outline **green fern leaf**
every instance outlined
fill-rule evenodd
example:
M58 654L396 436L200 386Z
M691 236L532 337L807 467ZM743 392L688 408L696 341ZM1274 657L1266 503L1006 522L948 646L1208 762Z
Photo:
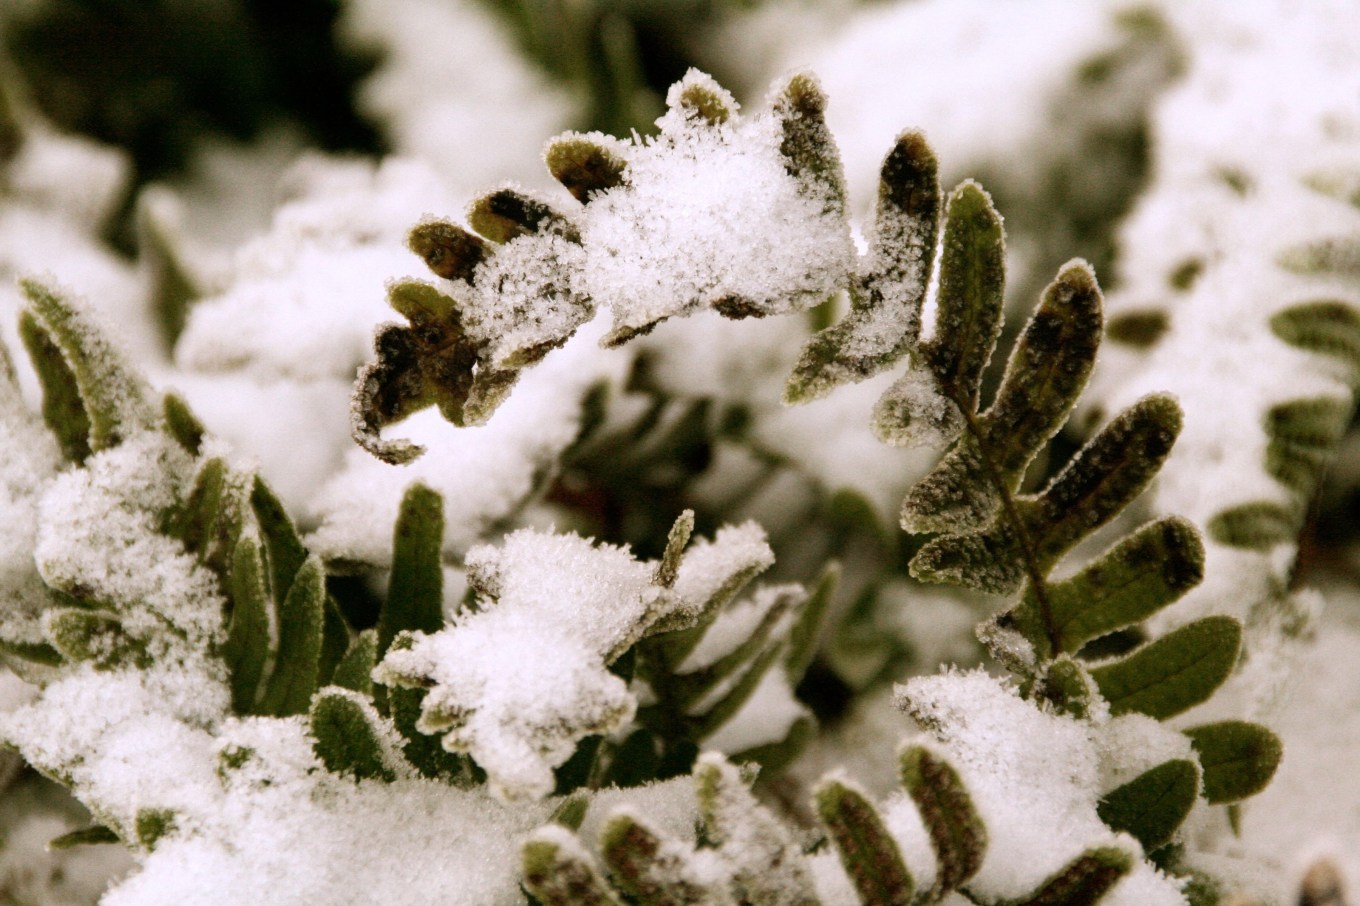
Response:
M1048 586L1048 602L1055 652L1074 654L1090 640L1141 622L1172 603L1200 582L1203 576L1204 548L1192 524L1178 517L1168 517L1145 526L1123 540L1071 578ZM1039 604L1031 587L1009 617L1028 639L1045 638Z
M1145 852L1151 852L1170 841L1176 830L1188 815L1198 796L1200 777L1200 767L1192 761L1177 759L1160 764L1107 794L1101 799L1097 811L1103 822L1116 831L1126 831L1139 840Z
M330 681L332 685L351 690L372 697L375 686L370 675L378 660L378 644L376 630L368 629L357 634L351 642L345 654L336 667Z
M1298 348L1335 358L1348 366L1352 381L1360 380L1360 314L1352 304L1333 300L1317 300L1292 306L1275 314L1270 321L1271 330L1283 341Z
M1278 737L1264 726L1243 721L1232 720L1203 725L1186 730L1202 766L1204 774L1204 796L1212 805L1236 802L1260 792L1270 781L1282 757L1283 747Z
M965 786L952 766L923 747L913 746L904 750L900 757L900 781L919 810L937 857L936 881L927 901L937 900L946 892L957 889L976 873L981 866L987 845L987 832Z
M592 194L623 185L626 162L614 147L618 141L602 134L566 133L550 140L544 155L549 172L559 182L581 203L586 203Z
M90 420L81 397L76 378L57 345L35 315L28 310L20 314L19 325L20 335L38 377L43 393L41 409L44 420L56 439L66 459L77 464L83 463L90 455Z
M1090 673L1115 715L1138 712L1163 720L1174 716L1208 699L1227 678L1236 664L1241 644L1242 628L1236 619L1225 616L1212 616L1190 623L1144 646L1122 660L1093 668Z
M317 688L323 640L323 626L326 601L323 568L317 558L309 558L298 571L278 611L278 641L273 672L266 685L260 704L260 713L279 716L306 713L313 693Z
M785 388L785 402L798 403L820 398L842 383L866 379L895 363L917 343L921 322L921 308L931 276L940 210L937 160L920 132L907 132L898 137L881 170L876 220L864 272L850 285L851 310L841 322L820 332L808 342Z
M1206 527L1211 538L1222 544L1251 550L1266 551L1278 544L1295 542L1303 515L1296 510L1266 501L1255 501L1220 511L1212 517Z
M827 828L841 860L863 903L887 906L911 906L915 889L914 880L903 860L896 842L873 805L856 789L836 779L823 780L814 793L814 800L819 818Z
M417 630L429 633L437 632L444 624L442 605L443 596L442 547L444 530L443 499L438 493L418 483L412 485L403 496L394 531L393 561L387 599L380 613L377 629L378 657L386 652L397 632L404 630Z
M373 724L378 714L361 706L354 692L326 691L317 695L310 704L309 723L315 754L332 773L351 775L358 780L379 779L390 782L397 776L385 763L378 731Z
M616 888L638 906L679 906L720 903L727 899L719 896L704 883L686 857L686 853L675 843L665 840L638 818L628 813L611 815L600 831L600 849L611 879Z
M228 636L220 651L231 675L233 708L238 714L255 713L257 694L271 645L269 615L271 607L266 577L266 567L260 541L252 534L246 534L239 539L234 549L228 585L232 604Z
M1033 894L996 905L998 906L1094 906L1132 869L1132 858L1124 851L1114 847L1100 847L1088 851L1066 866L1049 879Z
M203 440L207 430L192 411L187 402L178 394L172 392L164 394L162 409L166 428L169 434L176 439L187 452L196 457L200 455Z
M487 242L455 224L444 221L426 221L413 228L408 235L407 242L408 248L424 260L431 271L444 279L470 281L477 266L483 262L491 252ZM448 297L419 289L425 284L410 283L402 296L392 295L391 303L397 311L420 327L426 320L448 315L453 307Z

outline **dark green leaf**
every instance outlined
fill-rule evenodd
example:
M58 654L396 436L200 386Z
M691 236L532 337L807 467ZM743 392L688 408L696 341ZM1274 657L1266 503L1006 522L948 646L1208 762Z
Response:
M1253 550L1266 551L1278 544L1293 542L1302 528L1302 513L1270 501L1255 501L1220 511L1211 518L1207 526L1210 537L1221 544Z
M1133 712L1143 713L1159 719L1170 718L1208 699L1227 678L1236 664L1242 637L1241 624L1231 616L1212 616L1190 623L1141 648L1122 660L1093 668L1091 674L1115 715Z
M579 830L591 803L589 796L582 794L575 794L567 797L555 808L549 820L553 823L573 831Z
M1270 320L1272 331L1282 340L1296 347L1336 358L1348 366L1353 377L1360 376L1360 312L1352 305L1342 301L1318 300L1292 306L1277 313Z
M1147 349L1155 345L1165 334L1170 326L1170 316L1165 310L1153 308L1129 311L1124 311L1110 318L1106 327L1106 336L1113 342L1120 343L1138 349Z
M94 452L116 446L129 434L156 426L156 415L148 404L146 384L125 363L121 355L91 321L88 314L39 282L25 279L19 282L33 312L51 341L59 348L79 391L79 396L89 420L89 449ZM74 427L67 423L65 430L70 431Z
M168 432L191 455L196 456L200 454L203 440L206 430L202 423L198 420L186 401L176 393L170 392L163 397L163 414Z
M791 686L796 686L801 680L815 656L826 624L831 601L839 583L841 572L839 564L832 562L826 565L812 590L799 605L797 618L790 631L788 645L784 655L784 668Z
M579 202L588 203L591 194L611 189L623 184L627 162L601 136L567 133L550 140L545 152L545 161L550 172Z
M1043 883L1033 894L1000 904L997 906L1094 906L1132 869L1132 859L1129 854L1115 847L1100 847L1088 851L1069 864Z
M1100 342L1103 326L1102 297L1093 272L1085 262L1073 261L1064 266L1027 322L1011 355L993 404L981 415L977 425L993 468L1000 473L1009 491L1014 493L1033 458L1064 424L1088 380Z
M1266 468L1269 473L1304 499L1311 497L1349 422L1353 406L1349 398L1319 397L1292 401L1275 405L1267 413L1265 426L1269 439L1266 455Z
M239 538L234 550L229 580L230 598L232 605L228 635L221 652L231 674L233 709L239 714L254 713L258 690L270 649L270 601L265 576L266 568L259 540L251 533Z
M443 591L442 548L444 527L443 500L440 494L418 483L410 485L403 497L394 532L392 570L387 599L380 614L378 625L378 658L386 652L397 632L404 630L416 630L428 633L437 632L443 625Z
M318 683L319 662L322 649L324 611L326 603L323 567L317 558L309 558L298 571L278 612L279 638L273 671L266 685L260 706L260 713L279 716L305 713Z
M521 850L521 872L523 887L544 906L623 906L584 854L575 847L565 847L557 840L537 835L525 842Z
M49 644L41 642L36 643L24 642L8 639L0 639L0 654L19 658L39 665L50 666L58 666L64 661L60 652Z
M903 132L885 160L879 182L879 204L865 272L850 287L850 313L837 324L809 339L782 393L787 404L819 399L841 384L864 380L891 365L913 347L921 330L921 306L930 278L940 220L940 187L935 156L920 132Z
M736 104L732 96L709 76L692 71L685 79L674 86L672 95L667 98L668 103L693 115L712 125L717 125L727 122L734 112Z
M1189 813L1198 797L1200 770L1193 761L1178 759L1160 764L1107 794L1101 799L1097 810L1101 820L1114 830L1128 832L1140 841L1145 852L1150 852L1167 843Z
M377 662L377 638L375 630L369 629L361 632L355 636L344 656L335 669L330 684L372 697L374 684L370 675Z
M1279 255L1278 262L1283 268L1294 273L1310 275L1333 276L1349 279L1360 278L1360 237L1347 235L1328 238L1289 248Z
M329 691L316 696L310 706L310 729L314 740L313 749L327 769L334 773L351 775L360 780L369 779L394 780L396 775L384 762L383 751L378 731L372 724L377 712L369 713L353 698L354 694Z
M41 411L45 422L54 435L66 459L76 463L83 463L90 454L90 420L80 396L78 384L60 349L32 312L25 311L20 314L19 325L20 335L36 372L43 392Z
M490 253L490 248L485 241L457 225L443 221L429 221L416 225L408 235L407 244L410 250L421 257L432 272L445 279L471 281L476 268ZM447 317L449 308L441 304L432 309L422 306L424 311L408 311L398 307L397 297L393 296L393 306L415 324L423 314ZM448 298L439 294L442 301Z
M909 563L911 575L919 580L955 584L991 594L1010 594L1019 588L1026 577L1024 549L1008 521L998 520L990 530L966 535L947 535L936 537L923 546Z
M105 826L96 824L58 836L47 843L48 850L65 850L84 845L104 844L122 842L120 837L112 830Z
M773 113L780 126L782 135L780 149L787 172L797 181L803 194L819 200L824 213L843 219L846 207L846 191L843 170L835 140L825 121L827 99L815 77L807 73L798 73L791 76L772 102Z
M901 526L905 531L916 534L935 532L961 533L983 528L999 510L1000 499L988 475L978 443L971 434L963 434L926 476L914 485L905 497L901 512Z
M257 476L251 492L251 505L259 527L269 566L269 585L275 601L282 602L290 591L295 576L307 558L307 552L281 502L265 482Z
M1066 656L1060 656L1049 665L1038 688L1042 699L1055 708L1079 720L1084 720L1089 717L1091 703L1096 695L1089 675L1080 664Z
M913 902L914 882L895 841L875 807L858 791L835 779L823 781L813 795L817 812L838 852L841 862L855 887L862 903L886 906L908 906Z
M606 785L624 788L638 786L657 778L660 767L660 755L656 736L651 730L643 728L631 733L614 749L605 781Z
M1178 517L1168 517L1145 526L1123 540L1074 576L1047 588L1051 635L1042 625L1033 588L1028 589L1014 616L1015 625L1033 642L1056 644L1058 652L1075 653L1090 640L1141 622L1181 597L1185 592L1197 585L1203 576L1204 550L1193 524Z
M1198 726L1186 731L1203 767L1204 797L1212 804L1236 802L1260 792L1269 783L1282 757L1283 747L1278 737L1265 727L1253 723L1232 720Z
M318 660L316 687L332 684L334 672L349 650L352 634L336 599L327 592L323 607L323 626L322 645Z
M986 851L987 837L986 829L963 783L952 766L923 747L913 745L902 752L900 763L900 780L919 811L938 860L936 881L928 900L932 901L962 885L978 871Z
M924 345L925 358L938 380L942 391L966 413L977 412L982 371L993 353L1001 327L1005 276L1004 265L1004 236L1001 221L987 193L976 182L966 181L953 191L948 202L941 251L936 329L934 337Z

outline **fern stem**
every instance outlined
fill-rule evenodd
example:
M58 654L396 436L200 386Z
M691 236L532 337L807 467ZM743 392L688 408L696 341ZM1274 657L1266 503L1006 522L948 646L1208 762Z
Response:
M1051 650L1058 650L1058 636L1052 616L1048 590L1030 539L1021 520L1013 497L985 442L983 434L976 418L971 412L971 408L953 400L962 414L969 432L976 441L983 467L1001 500L1002 515L1011 525L1019 543L1025 570L1038 605L1038 609Z

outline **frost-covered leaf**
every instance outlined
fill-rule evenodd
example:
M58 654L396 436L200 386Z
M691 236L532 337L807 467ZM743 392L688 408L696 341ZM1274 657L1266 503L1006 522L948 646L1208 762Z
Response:
M715 753L705 753L698 758L694 770L694 780L706 836L726 857L732 875L735 893L739 901L778 906L818 906L805 857L789 830L761 805L747 787L737 768Z
M466 559L469 583L479 603L436 634L411 633L409 646L393 645L377 669L383 683L427 689L418 728L423 732L442 735L445 749L469 753L488 774L494 789L506 797L547 795L553 788L552 769L568 761L580 739L617 730L635 714L636 701L626 682L607 667L649 633L698 620L732 584L732 576L747 570L747 543L760 548L768 565L769 552L759 531L723 529L715 541L696 544L681 562L673 589L657 584L658 566L636 560L626 549L596 544L575 535L554 535L525 529L510 534L499 548L478 547ZM509 649L521 653L513 670L506 667L502 653Z
M78 463L83 462L90 454L90 420L80 396L80 391L74 374L56 343L32 312L26 311L21 314L19 322L20 335L43 390L42 413L46 423L58 441L66 459Z
M939 219L940 195L935 157L919 131L901 134L882 165L875 227L868 253L850 287L851 310L841 322L824 330L807 343L787 384L784 395L787 402L804 402L821 397L840 384L864 379L894 364L916 343L920 331L921 307L930 278Z
M827 828L844 868L854 884L862 902L890 906L911 906L915 889L912 875L903 861L899 848L878 811L863 793L848 783L835 778L827 778L813 792L818 816Z
M369 779L394 780L397 774L386 764L385 749L378 724L382 720L366 698L347 690L328 689L315 696L310 704L309 725L314 740L313 749L329 771L340 774L349 774L360 780Z
M46 631L52 646L66 658L72 661L92 661L101 667L110 668L146 657L145 647L123 631L121 622L115 615L95 610L71 608L47 610L44 616Z
M404 496L394 531L393 560L387 598L380 612L377 630L377 650L379 655L386 652L397 632L408 630L430 633L438 631L443 625L442 600L443 576L442 570L443 502L439 494L420 484L413 484Z
M445 279L468 281L472 279L477 267L491 252L487 242L457 225L444 221L426 221L411 229L407 239L409 249L422 258L433 273ZM413 322L423 313L417 308L407 309L398 308L399 312L412 318Z
M550 173L580 202L586 203L592 194L622 185L624 181L626 151L619 140L601 133L566 133L551 140L544 153L545 162Z
M995 469L1003 475L1013 491L1039 449L1055 435L1067 419L1083 389L1093 367L1102 332L1102 298L1092 270L1084 261L1073 261L1062 268L1026 324L1009 359L994 401L979 418L979 428Z
M1189 813L1199 795L1200 767L1190 760L1176 759L1162 763L1106 794L1101 800L1098 810L1101 819L1114 830L1128 832L1138 839L1145 852L1151 852L1168 842Z
M154 427L157 419L148 399L146 386L125 363L121 355L92 322L84 307L66 298L57 290L34 280L22 280L21 285L37 324L47 335L48 341L59 349L74 380L89 424L88 442L90 450L96 452L114 446L133 433ZM76 428L79 419L72 413L68 390L63 390L61 435L68 438Z
M1169 516L1137 530L1069 579L1046 585L1049 627L1044 627L1034 589L1030 586L1011 616L1028 639L1048 638L1056 652L1075 653L1088 641L1141 622L1173 602L1199 582L1203 575L1204 553L1198 534L1187 520Z
M1093 849L1083 854L1048 880L1032 895L1007 901L997 906L1088 906L1099 902L1133 867L1133 861L1127 852L1117 847L1110 846Z
M588 853L573 834L561 827L549 825L535 831L523 845L521 851L521 874L524 887L537 900L546 906L622 906L622 901L615 896L608 884L600 875Z
M1115 715L1138 711L1164 721L1208 699L1227 678L1236 664L1242 640L1242 626L1235 618L1215 615L1190 623L1144 646L1122 660L1093 668L1090 673Z
M234 709L239 713L253 713L271 644L270 617L272 610L261 543L252 533L238 539L233 554L228 593L232 605L227 637L220 651L231 675L232 699Z
M305 713L318 684L323 642L323 627L326 599L323 568L319 560L310 557L299 569L278 609L278 640L272 672L264 688L259 706L261 713L282 716Z
M982 371L991 357L1000 333L1005 280L1004 261L1004 236L1000 217L993 207L990 196L976 183L968 180L955 189L949 197L943 232L935 335L923 345L923 355L945 394L967 412L977 411Z
M1242 721L1230 720L1193 727L1186 730L1203 769L1204 796L1212 804L1236 802L1260 792L1270 781L1283 755L1283 745L1275 734L1261 725Z
M713 889L692 862L692 849L662 837L638 816L628 811L616 811L605 822L600 832L600 850L615 888L641 906L721 906L733 903L730 898Z
M988 844L988 836L966 787L953 767L924 747L912 746L904 749L900 757L900 780L919 811L937 857L936 879L929 898L935 899L967 882L981 867Z

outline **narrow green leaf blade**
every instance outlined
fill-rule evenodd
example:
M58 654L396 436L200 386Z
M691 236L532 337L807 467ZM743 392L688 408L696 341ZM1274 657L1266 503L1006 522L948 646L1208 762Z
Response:
M408 488L402 500L394 531L393 563L387 599L381 611L377 628L379 659L386 652L397 632L404 630L417 630L429 633L437 632L444 624L442 607L443 595L442 549L444 526L442 496L421 483L415 483Z
M1235 618L1224 616L1213 616L1190 623L1144 646L1122 660L1093 668L1091 674L1114 715L1135 712L1146 714L1160 720L1170 718L1206 700L1227 679L1236 663L1241 643L1242 627Z
M350 644L347 651L334 670L331 683L336 686L354 691L364 695L372 696L374 687L371 674L378 660L377 649L377 637L375 629L367 629L356 635Z
M60 349L33 313L25 310L20 316L19 324L20 335L39 379L43 394L41 408L44 421L53 433L66 459L76 463L83 463L90 454L90 419L81 398L78 384Z
M1141 622L1172 603L1203 579L1204 549L1194 525L1179 517L1168 517L1142 527L1071 578L1048 586L1049 606L1054 641L1061 652L1075 653L1088 641ZM1031 589L1017 608L1016 623L1021 626L1035 626L1039 608Z
M1038 452L1062 427L1090 377L1103 331L1102 298L1093 270L1079 259L1064 266L1027 322L1008 361L1002 382L992 405L979 418L979 429L989 456L1012 493L1018 488L1023 474Z
M311 704L309 717L314 751L327 769L334 773L351 775L359 780L369 779L394 780L396 775L385 763L378 731L372 723L378 718L376 713L361 706L353 692L327 691L317 695Z
M863 380L891 366L918 342L921 322L921 308L931 275L941 207L937 160L920 132L907 132L900 135L881 168L876 223L864 269L852 285L850 294L851 310L841 322L818 333L806 345L784 391L785 402L805 402L822 397L841 384Z
M1022 512L1033 553L1041 571L1046 573L1071 547L1123 510L1147 486L1169 454L1183 423L1179 405L1169 395L1153 394L1138 401L1116 417L1087 444L1036 499L1026 500Z
M936 881L928 901L936 900L946 892L957 889L976 873L981 866L987 847L986 829L959 775L949 764L921 746L910 746L900 755L900 777L902 784L919 810L938 860Z
M1222 544L1251 550L1266 551L1278 544L1294 542L1302 528L1303 512L1297 508L1286 507L1274 502L1262 500L1243 504L1220 511L1212 517L1206 527L1210 537Z
M122 842L120 837L111 829L103 825L96 824L87 827L75 830L59 836L49 841L46 847L51 850L62 850L71 849L79 846Z
M1169 842L1176 830L1186 818L1198 797L1200 773L1199 767L1192 760L1176 759L1160 764L1105 795L1097 806L1098 815L1112 830L1128 832L1140 841L1145 852L1150 852Z
M326 603L323 568L318 558L312 557L307 560L297 572L278 613L279 638L273 671L267 683L260 707L261 713L282 716L305 713L318 683L318 674L322 650L324 611Z
M1360 312L1352 305L1342 301L1323 299L1295 305L1277 312L1270 320L1272 331L1283 341L1298 348L1333 357L1347 366L1353 378L1360 377Z
M1269 783L1283 755L1283 745L1279 738L1267 728L1250 722L1232 720L1203 725L1186 730L1203 768L1204 797L1212 804L1236 802L1260 792Z
M79 396L89 419L89 448L96 452L117 445L129 434L155 427L158 415L149 404L145 382L126 363L122 356L99 330L83 307L74 304L49 287L36 280L20 280L20 286L50 339L60 350L79 390Z
M206 429L193 412L186 401L178 394L172 392L164 394L162 408L167 431L191 455L196 456L200 454Z
M856 789L836 779L823 780L813 794L816 810L838 852L841 861L863 903L887 906L911 906L915 885L894 838L887 829L876 808Z
M1045 882L1032 894L998 906L1094 906L1132 869L1132 859L1129 854L1115 847L1100 847L1088 851L1066 866Z
M254 713L260 683L271 646L269 613L271 606L265 575L266 568L260 542L253 533L241 536L234 549L228 584L232 608L228 635L221 652L231 675L233 710L239 714Z
M832 562L826 565L812 590L801 603L796 621L790 632L788 646L784 655L784 669L792 686L796 686L806 672L814 657L827 622L831 602L840 579L841 571L838 563Z
M1005 279L1004 262L1004 230L987 192L969 179L956 188L949 198L941 252L936 330L934 337L924 345L925 359L935 373L943 391L968 414L977 412L981 375L994 350L1000 333Z
M1333 397L1316 397L1285 402L1271 408L1266 417L1266 429L1269 439L1266 455L1266 468L1270 474L1304 500L1311 498L1350 421L1353 405L1349 398Z
M307 558L307 553L282 503L263 479L257 476L252 489L250 501L263 540L269 568L269 586L276 601L283 601L291 589L295 576Z
M781 129L780 153L787 171L798 183L803 195L821 201L823 213L843 218L846 211L846 192L845 179L837 145L825 119L827 98L815 76L801 71L791 76L775 97L772 104L772 112Z
M575 837L561 827L539 828L523 845L521 852L521 878L525 890L544 906L622 906L622 902L613 893Z

